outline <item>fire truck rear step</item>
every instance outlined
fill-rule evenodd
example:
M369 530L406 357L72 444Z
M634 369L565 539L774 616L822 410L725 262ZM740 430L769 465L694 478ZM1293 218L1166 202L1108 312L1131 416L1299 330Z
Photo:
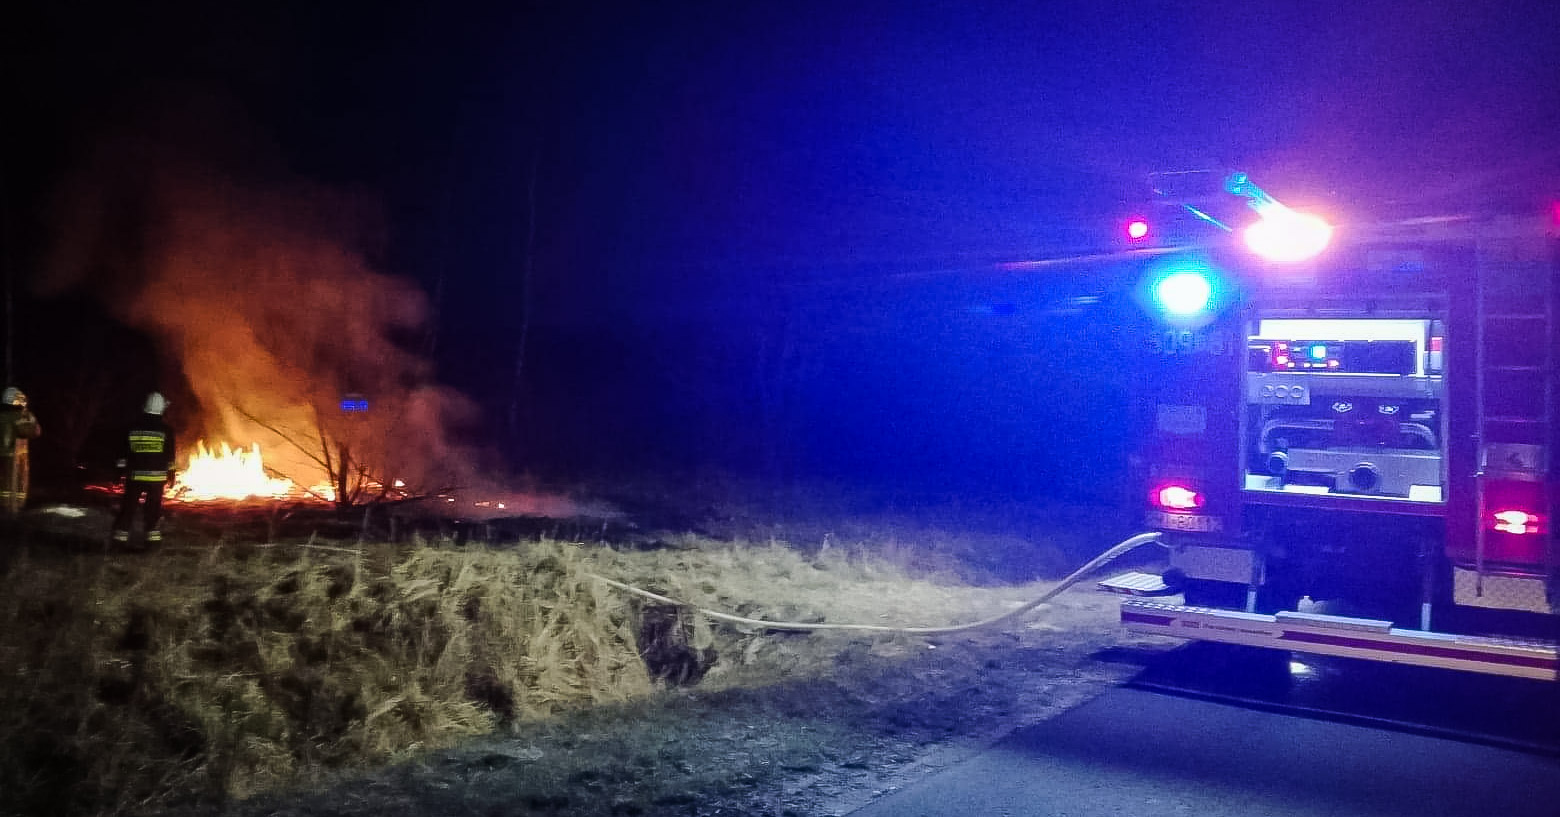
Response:
M1180 588L1167 584L1160 574L1134 571L1121 574L1098 582L1097 587L1102 590L1123 595L1138 596L1158 596L1173 595L1180 592Z
M1386 620L1368 619L1302 612L1288 611L1279 611L1274 617L1280 624L1309 625L1331 629L1350 630L1385 633L1392 629L1392 623Z
M1413 665L1451 669L1551 681L1560 680L1560 648L1553 642L1525 641L1396 628L1386 621L1290 612L1269 615L1126 599L1121 602L1121 621L1127 630L1134 632Z

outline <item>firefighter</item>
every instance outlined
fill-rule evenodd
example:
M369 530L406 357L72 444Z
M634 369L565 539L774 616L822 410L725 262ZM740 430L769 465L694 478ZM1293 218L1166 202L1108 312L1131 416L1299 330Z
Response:
M122 503L112 534L114 543L128 543L137 508L142 506L146 545L150 547L161 543L160 518L163 492L173 473L175 447L173 435L163 417L168 404L162 394L153 392L146 398L143 415L130 429L126 437L125 456L118 463L124 471L125 482Z
M25 395L16 387L7 387L0 398L0 470L0 511L5 518L15 517L26 502L29 485L29 441L41 435L41 428L35 417L28 409Z

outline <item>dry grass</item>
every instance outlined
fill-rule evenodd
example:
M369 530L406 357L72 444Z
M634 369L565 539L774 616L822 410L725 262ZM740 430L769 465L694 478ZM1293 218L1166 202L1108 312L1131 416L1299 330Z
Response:
M598 704L642 700L657 687L644 655L669 650L697 665L694 672L660 676L715 687L754 685L826 672L851 639L840 635L786 636L713 627L697 616L676 614L646 643L648 611L587 576L594 571L700 604L766 618L942 624L981 618L1035 594L1036 587L981 589L913 576L893 560L834 546L806 556L778 542L729 544L685 537L656 552L630 552L552 541L530 542L499 550L456 549L439 542L342 552L299 547L170 549L153 556L18 555L6 566L0 612L0 790L8 793L0 813L119 814L190 800L225 800L452 745L503 726ZM891 652L894 639L875 640Z

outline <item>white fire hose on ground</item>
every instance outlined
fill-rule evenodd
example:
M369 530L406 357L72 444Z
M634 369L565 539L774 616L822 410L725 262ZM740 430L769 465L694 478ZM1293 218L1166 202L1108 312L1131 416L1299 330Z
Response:
M1037 597L1012 610L993 617L965 624L933 627L900 627L884 625L847 623L816 623L785 621L771 621L735 615L701 607L595 574L587 574L591 578L623 591L660 603L696 611L712 619L733 624L783 631L806 632L826 630L924 635L941 635L981 629L1016 618L1051 600L1101 567L1128 552L1149 544L1162 545L1160 532L1135 535L1113 546L1100 554Z

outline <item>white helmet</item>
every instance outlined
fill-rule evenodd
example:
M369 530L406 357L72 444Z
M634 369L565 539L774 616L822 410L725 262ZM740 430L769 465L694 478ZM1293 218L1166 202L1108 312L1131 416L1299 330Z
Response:
M27 404L27 398L20 390L14 387L7 387L3 393L3 398L0 399L6 405L25 408Z
M144 412L148 414L157 415L162 415L168 404L163 395L157 392L152 392L147 397L144 406Z

